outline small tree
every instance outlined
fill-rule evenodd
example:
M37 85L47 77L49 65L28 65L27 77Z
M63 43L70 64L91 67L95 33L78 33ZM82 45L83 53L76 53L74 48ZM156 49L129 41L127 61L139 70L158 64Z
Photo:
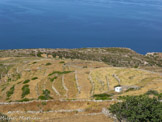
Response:
M50 95L50 91L46 89L44 90L43 91L43 95L38 97L38 99L45 100L52 99L52 97Z
M147 95L154 95L158 96L158 92L155 90L150 90L145 93Z
M115 114L118 120L120 121L125 119L129 122L161 122L162 118L162 103L160 102L155 98L149 98L149 97L145 95L141 95L139 96L129 96L123 97L123 102L121 102L111 105L109 109L111 113Z
M39 51L37 54L38 57L43 57L41 56L43 53Z

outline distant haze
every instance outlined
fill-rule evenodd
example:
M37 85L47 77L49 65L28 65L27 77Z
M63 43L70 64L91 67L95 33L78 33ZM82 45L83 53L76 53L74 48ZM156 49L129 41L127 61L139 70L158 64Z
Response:
M70 48L93 47L127 47L131 48L140 53L153 52L162 52L162 0L0 0L0 49L28 48Z

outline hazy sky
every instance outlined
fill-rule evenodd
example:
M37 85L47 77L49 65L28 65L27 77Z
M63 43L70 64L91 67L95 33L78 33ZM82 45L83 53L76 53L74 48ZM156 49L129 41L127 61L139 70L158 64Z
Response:
M92 47L128 47L133 49L140 53L144 53L154 51L162 51L162 0L0 0L0 49L21 48L69 48Z

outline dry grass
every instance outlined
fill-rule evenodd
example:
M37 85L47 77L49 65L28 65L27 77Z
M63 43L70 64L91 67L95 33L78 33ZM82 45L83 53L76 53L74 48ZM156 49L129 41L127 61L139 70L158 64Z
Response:
M50 95L55 101L42 102L42 101L33 102L25 104L4 105L0 105L0 112L4 113L10 117L14 117L18 118L21 116L26 117L41 118L38 120L32 120L37 122L42 121L71 122L71 121L82 122L109 122L113 121L113 120L101 114L97 115L87 115L93 113L101 113L102 107L107 107L111 104L113 104L113 101L107 102L105 101L97 103L98 102L76 101L68 101L64 102L59 101L59 99L92 99L91 95L92 89L92 85L89 78L90 75L92 79L94 84L94 94L109 93L113 93L113 98L124 95L137 95L142 94L150 90L157 90L158 92L162 92L162 88L160 87L162 82L162 77L160 74L137 69L129 68L123 68L111 67L101 62L65 59L63 60L58 59L32 58L8 58L4 59L0 59L1 62L13 63L16 61L15 65L8 70L9 77L16 72L18 66L18 71L21 75L20 79L15 80L11 79L11 81L7 83L8 77L7 75L1 79L2 81L0 84L0 101L5 102L10 100L14 101L23 99L21 97L22 92L23 82L28 79L31 81L27 83L30 89L30 93L25 97L30 99L32 98L37 100L38 96L42 95L43 90L47 89L50 91ZM123 86L131 86L133 85L141 87L139 90L129 91L130 92L114 93L114 85L118 85L117 79L113 75L115 74L120 80L120 84ZM77 71L78 84L80 89L79 95L75 77L75 73L73 72L64 75L64 83L68 90L66 90L62 83L63 74L54 74L50 76L48 75L55 71L61 71L59 72L68 71ZM10 99L6 101L6 92L15 84L15 90L13 95L11 95ZM63 109L65 110L80 109L84 109L84 112L79 112L75 111L71 112L58 112L60 113L52 112L48 111L61 110ZM40 111L40 110L46 113L39 113L35 114L27 113L27 111ZM9 114L8 111L21 111L24 113L15 113ZM49 80L55 76L57 76L57 80L56 78L54 83ZM60 96L53 90L52 85L59 92ZM33 77L39 77L35 80L32 80ZM109 87L108 89L107 82L107 78L109 83ZM64 64L59 62L64 61ZM45 65L49 63L52 65ZM20 120L25 121L22 119L18 119Z
M28 118L26 117L33 118L39 118L38 122L39 121L62 121L66 120L70 122L71 121L74 119L74 120L79 121L88 121L86 122L100 120L100 121L113 120L101 114L97 115L89 115L87 114L95 113L99 113L101 112L103 107L108 106L113 103L111 102L99 102L101 103L89 102L69 101L65 102L55 101L50 101L43 105L42 102L34 102L26 104L14 105L0 105L0 112L2 112L9 116L9 117L13 117L18 119L17 121L23 120L24 122L24 118ZM78 109L83 109L86 111L80 112L75 111L71 112L50 112L48 111L59 110L76 110ZM28 111L39 111L42 110L42 113L28 113ZM21 111L24 113L8 113L8 111L12 111L10 112L17 111ZM23 117L23 119L21 118L20 120L20 117ZM38 120L33 120L36 121ZM30 119L29 121L31 121Z
M65 85L68 89L68 98L71 99L76 99L76 96L78 92L75 80L75 74L73 73L69 73L71 74L66 74L64 75Z
M75 60L67 59L61 60L57 59L31 58L14 58L13 60L17 62L15 66L8 71L9 75L15 74L16 69L18 66L18 70L21 75L20 79L14 81L8 82L6 86L1 86L1 90L4 89L4 90L0 92L0 101L6 101L6 92L15 84L15 91L10 100L20 100L21 98L23 83L17 84L21 81L23 81L30 79L30 82L28 83L30 90L30 94L25 97L37 99L39 95L41 95L43 90L48 89L51 93L49 95L55 99L91 99L92 84L90 83L89 76L91 70L91 76L94 83L94 94L108 93L114 90L114 86L119 84L116 79L113 75L115 74L120 80L120 84L125 86L129 86L134 85L142 87L140 90L133 91L129 91L128 93L121 93L120 95L139 93L138 91L142 93L150 89L154 89L159 91L161 91L160 84L162 77L157 73L153 73L146 71L138 69L128 68L119 68L111 67L101 62L89 61ZM55 75L50 76L48 75L54 71L61 71L59 72L68 71L77 71L78 83L81 91L78 95L78 90L76 84L75 76L74 72L64 75L64 79L65 85L68 89L68 93L64 88L62 82L62 75L59 75L53 84L49 79L55 76ZM52 90L52 85L54 85L56 89L60 94L59 97L53 89ZM7 74L2 80L3 81L8 80ZM8 59L3 59L3 61L12 62ZM106 76L109 82L109 89L107 83ZM31 80L34 77L39 77L35 80ZM67 98L65 97L66 91L68 96ZM0 84L6 84L4 81ZM64 64L59 62L64 61ZM49 63L52 65L45 65ZM3 88L6 87L6 89Z
M162 81L162 76L161 76L158 74L152 73L147 71L143 71L138 69L122 68L116 68L111 67L107 68L101 68L93 70L91 74L93 80L95 84L95 93L108 92L106 86L107 85L104 85L106 87L102 87L101 83L97 80L99 79L105 83L106 84L106 79L105 77L107 76L109 81L110 89L111 90L115 89L114 88L114 86L118 85L118 81L113 77L113 74L116 74L120 80L120 85L126 86L130 86L135 85L140 87L144 87L150 84L155 82L155 80L159 80L159 82ZM157 89L161 89L160 86L157 86ZM141 92L144 93L144 92L145 91ZM132 94L134 93L132 92L131 92Z
M55 87L62 97L63 98L65 98L66 91L63 86L62 81L62 76L58 76L57 79L55 79L54 85Z
M80 115L76 116L72 116L68 117L70 116L60 118L52 119L48 119L55 122L66 122L64 121L69 122L113 122L113 119L110 118L103 115Z
M88 69L83 69L85 70L80 70L76 73L78 73L78 81L81 91L81 92L78 96L78 98L82 98L85 99L90 97L91 96L90 92L92 88L91 84L88 77L90 70Z

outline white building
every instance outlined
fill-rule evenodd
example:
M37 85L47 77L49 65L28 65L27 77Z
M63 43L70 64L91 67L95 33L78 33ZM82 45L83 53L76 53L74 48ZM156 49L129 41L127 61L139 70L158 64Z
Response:
M118 86L119 87L115 87L115 92L121 92L122 91L122 87Z

